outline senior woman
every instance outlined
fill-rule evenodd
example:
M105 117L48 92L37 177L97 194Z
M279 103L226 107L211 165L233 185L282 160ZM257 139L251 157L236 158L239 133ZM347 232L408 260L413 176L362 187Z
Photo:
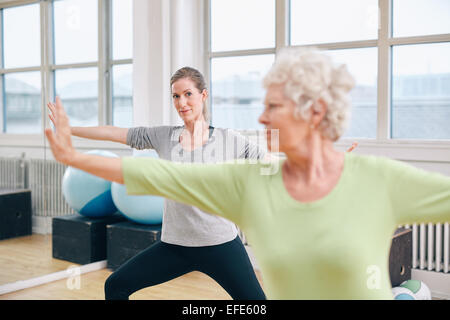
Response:
M61 105L57 108L60 118L56 126L56 135L47 128L46 133L56 160L113 181L124 183L130 194L155 194L193 205L238 223L249 239L260 267L267 297L271 299L392 299L388 262L392 234L398 225L419 222L441 222L450 220L450 178L437 174L429 173L399 162L379 157L357 155L335 151L333 144L343 133L349 114L348 92L353 86L353 80L344 66L336 67L326 55L316 50L289 48L279 53L274 64L263 81L266 88L265 109L259 120L268 128L268 149L274 150L273 132L279 135L278 147L287 157L276 164L268 164L276 169L269 175L266 163L181 164L155 159L108 159L76 152L71 144L68 122Z

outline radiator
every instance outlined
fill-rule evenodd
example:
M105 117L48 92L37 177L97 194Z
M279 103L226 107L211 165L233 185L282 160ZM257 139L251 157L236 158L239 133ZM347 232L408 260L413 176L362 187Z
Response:
M444 273L449 273L450 265L450 230L449 223L438 224L426 223L416 224L407 227L412 229L412 250L413 254L412 259L412 268L416 269L432 271Z
M0 158L0 188L11 189L22 189L24 188L32 190L32 204L33 216L46 217L52 217L61 216L74 213L74 210L70 208L64 199L61 186L63 177L66 167L59 162L39 159L27 159L23 158Z
M26 179L27 175L27 168L26 161L24 157L20 158L0 158L0 188L5 189L21 189L26 188L27 183Z
M33 214L36 216L51 217L61 216L75 213L74 210L69 207L62 193L62 178L67 167L53 160L31 159L29 162L29 187L32 191Z

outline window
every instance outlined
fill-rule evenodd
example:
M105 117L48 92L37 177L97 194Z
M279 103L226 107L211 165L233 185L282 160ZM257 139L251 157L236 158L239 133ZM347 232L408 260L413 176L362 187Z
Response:
M93 62L98 60L98 6L97 1L87 0L59 0L54 2L54 42L55 46L54 53L55 57L54 61L56 65L67 64L72 64L86 62Z
M211 3L211 48L213 52L239 50L243 50L259 48L275 48L275 0L248 0L244 1L238 0L212 0Z
M362 40L377 39L378 25L378 0L317 0L313 1L295 0L291 0L290 18L291 24L291 45L301 45L327 43Z
M41 79L39 70L29 72L21 72L5 74L4 79L5 92L4 99L6 115L5 128L7 133L22 134L27 134L39 132L41 127L42 115L40 106L41 102Z
M219 58L213 59L211 67L212 79L212 91L214 111L213 116L214 122L214 126L221 127L226 127L236 129L263 129L262 125L258 123L258 118L263 110L263 104L264 92L261 82L262 78L269 69L275 56L271 55L263 55Z
M85 0L59 0L54 2L53 18L54 28L54 72L55 94L59 96L65 108L72 126L95 126L99 124L98 93L98 35L98 6L97 1ZM94 63L92 67L85 68L85 63Z
M445 86L450 80L450 42L445 43L394 46L392 54L393 60L392 113L392 137L403 139L450 139L450 90Z
M39 70L41 62L40 39L40 13L38 4L2 9L3 43L3 70L1 75L3 83L2 94L2 115L1 131L9 133L37 133L40 131L42 119L41 102L41 76ZM21 42L16 40L21 38Z
M450 1L446 0L393 0L393 37L400 37L417 36L439 34L450 34Z
M328 51L328 53L336 63L345 64L355 79L355 88L350 92L351 100L351 119L349 127L343 137L376 138L377 126L377 49L372 47L372 48L345 49L333 50Z
M315 1L293 0L262 1L261 5L254 3L243 6L223 0L210 0L210 56L212 122L221 126L244 129L260 129L257 120L261 107L257 107L264 92L261 87L261 78L270 66L269 57L273 58L277 50L284 46L314 46L325 51L338 63L345 63L356 80L355 88L351 91L352 105L352 115L350 125L342 138L358 138L382 140L397 139L431 140L450 139L450 52L450 1L446 0L319 0ZM267 58L266 64L256 65L258 56ZM259 88L258 99L253 98L252 88Z
M132 0L70 0L36 1L30 4L30 0L18 1L0 4L2 41L0 47L2 53L0 77L2 83L0 97L0 132L19 134L42 134L46 119L46 103L59 94L69 115L71 126L93 126L101 124L112 124L127 127L132 126ZM106 20L105 24L98 23Z
M262 78L273 62L275 50L275 0L249 0L245 1L233 0L210 0L211 31L211 46L210 50L211 64L211 122L213 126L240 129L263 129L258 122L258 118L263 108L264 91L261 84Z
M40 19L39 4L29 5L5 9L3 11L3 20L4 68L16 68L38 66L41 64L40 38Z
M391 51L392 57L391 133L393 139L420 139L425 140L450 139L450 92L446 86L450 79L450 2L446 0L431 0L427 1L411 0L393 0L392 43Z
M113 95L112 102L113 110L112 121L113 125L121 127L130 127L133 125L132 74L133 37L132 36L132 0L113 0L112 4L113 22L112 28L113 48L112 75L113 89L112 93Z
M74 69L60 69L55 71L56 94L60 96L72 126L94 126L98 125L98 73L97 68L78 68Z
M312 1L290 0L290 27L291 39L290 46L308 46L312 45L327 51L336 63L346 64L348 69L355 79L355 87L350 93L352 101L351 119L348 127L343 137L375 139L377 135L377 84L378 70L377 66L378 54L375 41L378 37L378 0L344 0L340 1L326 0Z
M113 60L127 59L131 59L133 50L132 21L132 0L112 0L113 22Z
M131 127L133 123L132 104L132 65L128 64L121 65L114 65L113 70L113 124L120 127Z

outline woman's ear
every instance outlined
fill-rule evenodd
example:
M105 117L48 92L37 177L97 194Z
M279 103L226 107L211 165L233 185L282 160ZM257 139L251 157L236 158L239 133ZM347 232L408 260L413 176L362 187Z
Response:
M202 94L202 98L204 102L206 100L208 96L208 92L207 89L203 89Z
M325 101L321 98L316 101L315 105L311 108L312 112L311 123L315 126L316 128L323 119L324 118L327 111L327 105Z

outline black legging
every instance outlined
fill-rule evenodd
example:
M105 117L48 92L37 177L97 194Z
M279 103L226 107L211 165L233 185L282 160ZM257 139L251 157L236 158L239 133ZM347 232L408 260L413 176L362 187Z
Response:
M257 279L244 246L238 236L234 240L219 245L199 247L188 247L170 244L159 241L129 260L121 266L112 274L108 278L105 283L105 300L127 300L131 294L141 289L163 283L193 271L199 271L208 275L224 288L233 299L242 300L262 300L266 298L264 293Z

